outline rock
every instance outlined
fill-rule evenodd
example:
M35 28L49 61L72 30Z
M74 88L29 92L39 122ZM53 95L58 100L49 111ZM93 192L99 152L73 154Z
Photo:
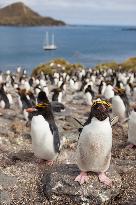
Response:
M10 204L11 200L10 201L9 193L6 191L1 191L0 194L0 200L2 204Z
M61 139L62 137L61 142L61 146L66 149L69 148L76 148L79 135L77 132L71 132L71 133L67 131L66 130L64 134L64 132L62 133L61 134Z
M17 120L15 120L11 125L11 129L13 132L18 134L23 132L25 127L23 123Z
M110 200L114 197L115 197L119 194L121 186L121 178L119 174L115 171L113 167L110 168L108 175L113 181L115 183L111 189L107 187L103 184L98 181L98 177L94 174L90 172L90 178L88 183L83 185L79 185L78 182L74 181L75 177L79 174L79 170L76 165L61 165L57 167L55 167L43 176L42 180L43 186L43 191L45 195L48 199L52 205L58 205L56 204L62 205L66 204L71 205L80 205L82 204L87 205L91 204L92 205L96 205L109 204Z
M75 149L74 151L71 147L71 150L69 146L69 149L62 149L59 155L58 156L56 161L58 162L56 163L63 164L61 163L66 164L75 164L76 162L76 158Z
M29 152L25 151L18 151L20 152L11 155L12 162L13 160L15 162L19 160L20 161L27 162L32 161L33 157L34 157L34 153Z
M10 186L11 186L16 183L17 180L16 177L12 176L9 176L3 173L0 173L0 200L1 204L10 204L11 200L11 195L10 197L9 190Z
M136 205L136 190L135 192L136 184L136 168L130 168L132 169L128 169L126 172L122 173L122 185L121 190L119 195L112 200L112 205Z

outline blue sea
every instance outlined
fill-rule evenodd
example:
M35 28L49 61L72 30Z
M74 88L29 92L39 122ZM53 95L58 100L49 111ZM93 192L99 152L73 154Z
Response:
M111 61L122 62L128 58L136 55L136 30L130 30L123 26L67 26L65 27L0 27L0 70L10 69L12 70L16 69L17 66L21 66L30 72L39 64L46 63L50 60L56 58L63 58L67 60L71 63L80 63L87 67L91 67L97 64ZM54 33L55 39L55 43L57 46L57 50L49 51L43 50L43 43L45 40L45 36L47 31L48 31L50 38L53 32Z

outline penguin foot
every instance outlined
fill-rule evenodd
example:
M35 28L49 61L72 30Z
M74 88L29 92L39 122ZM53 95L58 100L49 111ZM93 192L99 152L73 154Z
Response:
M80 175L77 176L74 181L76 181L80 183L80 185L88 181L89 177L88 177L86 172L81 172Z
M36 163L41 164L47 164L48 166L52 166L53 165L53 161L52 160L38 159L37 158Z
M98 177L99 177L100 182L104 183L106 185L111 187L112 185L112 181L104 174L106 173L100 173Z
M130 149L136 146L136 145L132 144L128 144L126 147L126 148L130 148Z
M53 165L53 161L52 160L48 160L47 163L48 166L52 166Z

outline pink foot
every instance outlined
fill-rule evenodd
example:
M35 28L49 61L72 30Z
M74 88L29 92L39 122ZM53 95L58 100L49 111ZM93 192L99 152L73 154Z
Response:
M104 183L106 185L111 187L112 185L112 181L104 174L106 173L100 173L98 177L99 177L100 182Z
M86 172L81 172L80 175L77 176L74 181L76 181L80 183L80 185L86 182L87 182L89 177L88 177Z
M125 147L130 148L132 148L136 145L132 144L129 144Z
M48 160L47 163L48 166L52 166L53 165L53 161L52 160Z

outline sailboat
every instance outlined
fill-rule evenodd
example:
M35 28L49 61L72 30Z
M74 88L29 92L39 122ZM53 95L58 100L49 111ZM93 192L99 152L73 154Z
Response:
M57 48L55 44L54 43L54 34L52 34L52 36L51 45L49 42L49 35L47 31L46 34L45 44L43 45L43 49L46 50L56 50Z

